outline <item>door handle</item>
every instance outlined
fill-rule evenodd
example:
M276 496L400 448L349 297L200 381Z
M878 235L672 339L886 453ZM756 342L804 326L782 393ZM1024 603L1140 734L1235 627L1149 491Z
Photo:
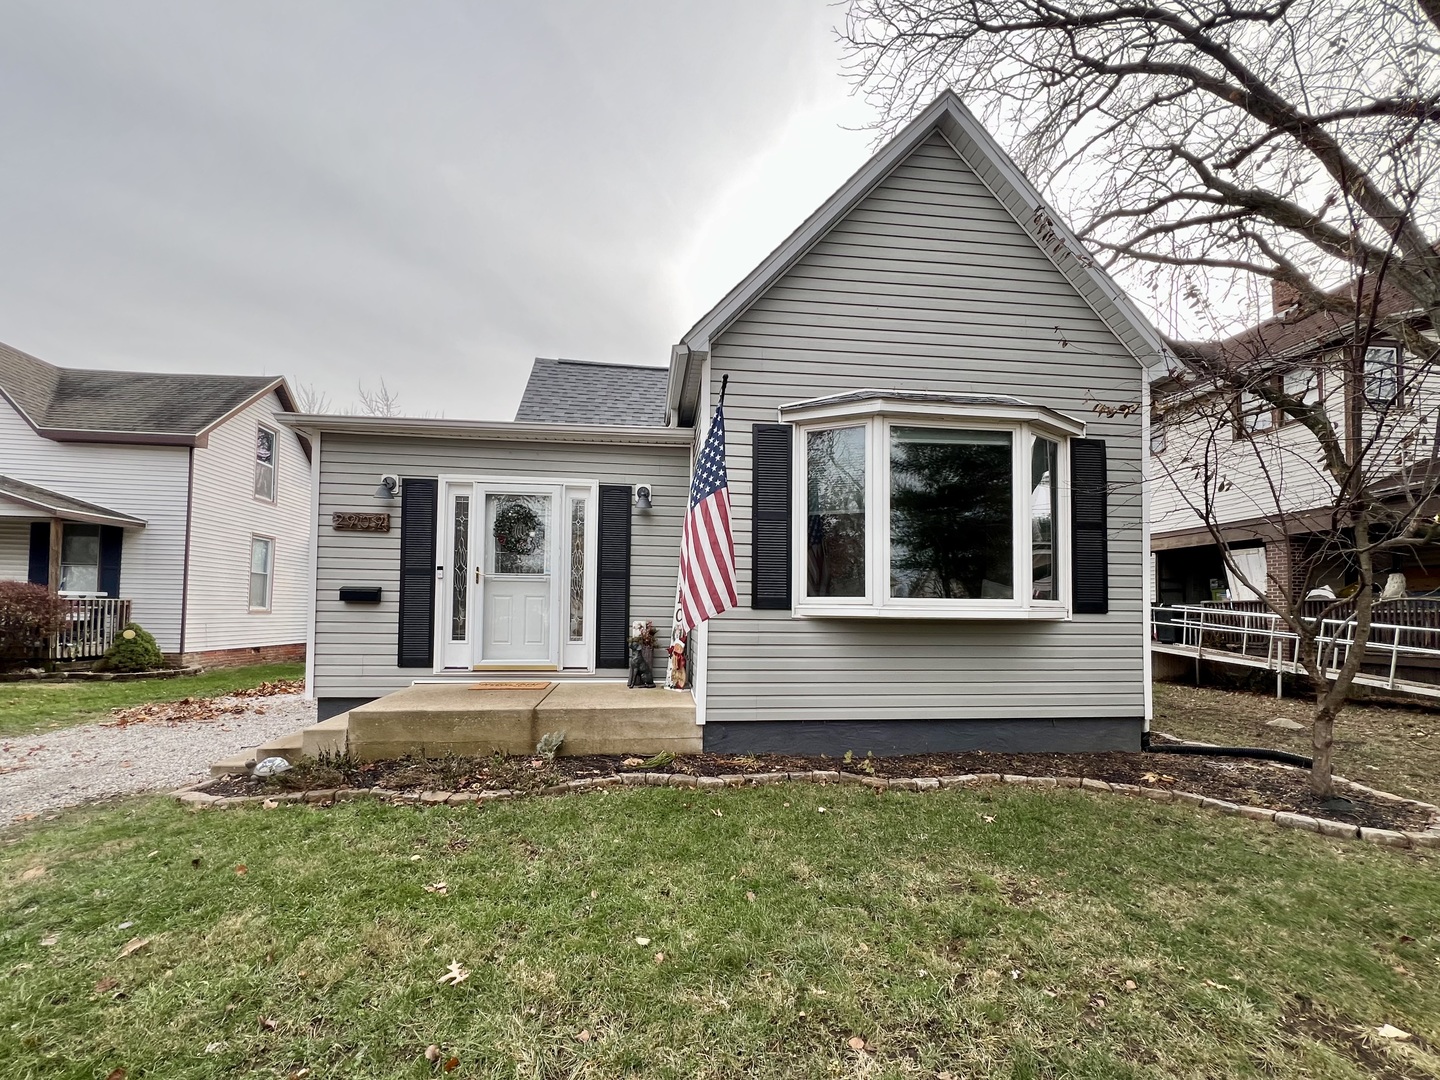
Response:
M480 566L475 566L475 583L480 584L484 575Z

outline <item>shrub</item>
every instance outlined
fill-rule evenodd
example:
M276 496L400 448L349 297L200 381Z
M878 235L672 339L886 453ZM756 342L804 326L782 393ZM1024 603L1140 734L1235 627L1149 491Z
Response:
M95 664L95 671L138 672L158 669L165 665L164 658L153 636L137 624L132 622L127 624L116 637L114 642L100 661Z
M48 638L60 629L65 609L63 602L44 586L20 581L0 581L0 663L45 658L48 653Z

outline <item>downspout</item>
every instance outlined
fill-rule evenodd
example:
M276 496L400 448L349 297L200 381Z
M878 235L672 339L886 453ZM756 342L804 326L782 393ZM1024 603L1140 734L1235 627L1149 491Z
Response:
M179 658L183 666L186 648L188 605L188 588L190 572L192 519L193 515L194 446L187 448L187 480L186 511L182 573L182 588L179 645Z

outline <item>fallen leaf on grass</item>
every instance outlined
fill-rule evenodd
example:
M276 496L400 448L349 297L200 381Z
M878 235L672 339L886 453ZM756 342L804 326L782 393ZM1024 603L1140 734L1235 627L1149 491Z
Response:
M996 820L995 816L991 815L984 815L982 820L986 823L992 823Z
M39 944L46 947L51 947L59 943L59 934L50 934L41 938Z
M262 804L263 809L268 810L272 810L277 808L279 804L275 799L265 799Z
M1226 984L1219 983L1209 979L1204 979L1204 985L1210 988L1228 991L1233 988Z
M1411 1033L1387 1023L1382 1025L1377 1029L1377 1033L1380 1037L1395 1040L1407 1040L1411 1037Z
M437 1063L441 1056L441 1051L437 1044L430 1044L426 1049L424 1053L426 1060L432 1063Z
M425 892L444 896L448 895L448 884L442 881L431 884L427 884L423 886Z
M861 1052L867 1050L868 1048L865 1038L856 1035L847 1040L847 1044L852 1051Z
M275 1019L271 1018L261 1017L259 1020L259 1024L262 1030L272 1031L276 1030L278 1023Z
M21 873L20 878L21 881L29 881L37 879L43 876L48 872L46 867L41 866L35 866L28 869Z
M651 938L640 936L638 936L634 939L636 944L643 947L648 946L651 942Z
M220 1052L225 1046L224 1041L214 1041L207 1044L204 1049L205 1054L214 1054Z
M582 1043L586 1043L590 1042L592 1037L588 1029L583 1029L575 1036L576 1040Z
M747 891L746 896L747 902L754 903L756 900L756 894L752 891Z
M146 938L134 937L125 944L120 951L117 958L123 959L128 957L145 948L151 943L151 939Z
M723 817L723 814L721 810L717 808L712 808L711 812L715 816L719 817Z
M117 929L122 930L129 929L135 925L133 920L127 920L118 924Z
M114 989L119 985L118 980L110 977L105 977L96 982L93 989L96 994L101 994L106 993Z
M460 1063L458 1057L451 1056L444 1064L443 1068L445 1072L450 1072L457 1068Z
M656 964L663 964L666 958L664 952L657 952L654 959Z
M289 1074L287 1080L305 1080L309 1077L311 1072L309 1068L302 1068Z
M441 984L456 986L468 979L471 973L469 969L464 968L459 962L451 962L446 972L437 980Z
M244 863L235 865L234 871L236 875L242 876L248 874L248 867Z
M821 806L817 808L817 813L826 813L828 808Z
M1127 991L1134 991L1138 989L1138 985L1133 979L1125 979L1124 986Z
M122 1067L117 1067L106 1075L106 1080L126 1080L127 1074L126 1070Z

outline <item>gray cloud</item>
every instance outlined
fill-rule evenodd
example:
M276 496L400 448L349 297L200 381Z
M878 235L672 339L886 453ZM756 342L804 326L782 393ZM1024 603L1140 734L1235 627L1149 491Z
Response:
M663 364L670 343L863 158L868 137L835 129L862 116L839 77L839 52L828 31L838 11L822 2L742 0L719 6L644 0L628 3L378 3L332 0L287 3L121 2L106 4L5 0L0 18L0 339L64 365L280 373L351 400L357 382L386 378L408 410L508 418L534 354ZM777 141L793 136L801 117L825 144L799 163L775 152ZM795 214L782 225L767 206Z

